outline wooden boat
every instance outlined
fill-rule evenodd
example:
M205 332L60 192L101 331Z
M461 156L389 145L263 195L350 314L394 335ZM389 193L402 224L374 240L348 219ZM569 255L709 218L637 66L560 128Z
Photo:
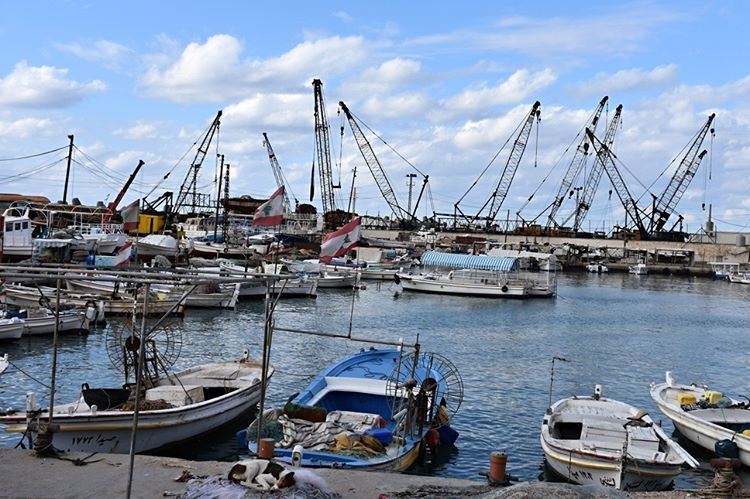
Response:
M9 361L9 357L7 353L6 353L1 357L0 358L0 374L1 374L8 368L10 364Z
M727 279L732 283L745 284L750 284L750 273L731 273L727 275Z
M395 282L403 286L403 290L426 293L458 295L500 298L526 298L531 296L532 283L521 280L510 280L503 275L492 272L465 270L459 270L441 274L432 273L415 275L402 273L397 273L394 278Z
M207 267L196 269L196 272L212 275L220 275L235 277L245 277L244 281L240 283L240 288L239 299L260 299L264 298L266 291L265 281L259 277L259 275L255 268L246 268L242 266L227 262L221 262L218 267ZM271 294L276 297L283 287L282 298L302 297L315 298L317 295L317 279L313 279L303 276L292 279L285 279L283 284L279 282L274 286L271 287Z
M139 453L149 452L196 438L246 416L259 400L261 368L256 362L220 362L201 365L162 378L145 390L145 402L169 407L157 409L141 409L135 450ZM52 446L67 451L125 453L129 451L133 421L133 410L122 409L130 394L129 390L115 389L83 389L81 398L73 403L55 406L52 422L60 427L53 434ZM23 433L28 430L35 440L40 421L47 421L49 413L44 411L27 422L27 413L23 411L0 416L0 423L9 432ZM269 379L273 372L272 367L268 373Z
M225 285L218 285L215 290L204 286L200 286L194 291L188 295L184 302L186 307L193 308L226 308L231 309L236 307L240 295L241 283ZM186 289L180 286L173 286L155 285L151 287L161 299L176 301L182 296Z
M23 336L53 334L55 329L56 317L54 313L46 309L38 309L34 310L24 310L12 315L20 320L23 326ZM90 312L76 310L64 311L59 314L58 329L58 333L88 331L91 321L95 317L96 311L93 307Z
M430 428L428 413L436 409L436 399L450 396L445 394L458 372L439 369L440 362L412 361L414 354L403 353L400 349L378 349L370 348L348 357L334 364L322 372L302 391L291 399L283 409L272 409L264 412L263 425L270 423L283 428L283 437L277 441L274 458L283 462L311 468L340 468L391 471L405 471L417 460L423 436ZM248 444L251 454L256 453L257 419L248 429L237 435L251 439ZM417 392L424 394L425 403L421 413L413 402ZM377 441L372 448L366 437L374 437ZM415 385L408 385L407 378L411 379Z
M587 272L600 274L603 273L608 273L608 268L606 265L599 263L589 263L586 267Z
M699 463L675 442L645 413L625 403L601 397L601 388L598 384L594 396L578 396L562 399L551 406L543 420L541 430L541 444L549 467L557 474L573 483L601 485L627 491L655 491L668 489L684 463L696 468Z
M169 257L173 257L177 256L179 249L178 241L172 237L167 235L154 234L150 234L136 241L136 249L138 257L151 257L159 255Z
M745 466L750 466L750 437L744 431L750 428L750 403L724 396L721 392L712 391L694 384L684 385L675 383L671 373L667 371L665 383L651 385L651 396L662 413L671 420L675 427L686 439L711 452L716 452L717 442L728 440L734 442L740 459Z
M317 276L317 284L318 288L347 288L351 289L355 284L357 280L357 276L352 274L338 274L323 272Z
M19 339L22 337L24 330L23 324L21 320L17 318L12 318L8 319L0 319L0 340L14 340Z

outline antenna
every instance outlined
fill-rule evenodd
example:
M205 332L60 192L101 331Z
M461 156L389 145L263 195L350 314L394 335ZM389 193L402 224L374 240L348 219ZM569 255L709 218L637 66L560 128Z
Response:
M569 362L568 360L562 357L556 356L552 357L550 377L549 396L548 403L547 414L551 414L552 394L553 387L554 373L555 361L557 360L565 362Z

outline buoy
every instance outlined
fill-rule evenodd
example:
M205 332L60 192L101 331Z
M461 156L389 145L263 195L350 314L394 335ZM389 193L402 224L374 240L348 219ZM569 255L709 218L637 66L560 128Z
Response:
M274 454L275 444L274 439L270 438L261 438L258 447L258 457L262 459L272 459Z
M490 466L489 479L491 483L502 483L506 482L506 475L507 455L503 452L492 452L490 455Z
M438 431L434 429L430 429L424 436L424 442L429 448L434 449L437 447L440 441L440 435Z

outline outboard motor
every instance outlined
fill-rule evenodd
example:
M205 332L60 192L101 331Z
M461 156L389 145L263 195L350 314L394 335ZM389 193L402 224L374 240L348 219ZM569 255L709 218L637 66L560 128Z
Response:
M715 453L720 457L734 459L739 459L739 449L737 444L732 440L728 439L724 439L716 442L715 447Z

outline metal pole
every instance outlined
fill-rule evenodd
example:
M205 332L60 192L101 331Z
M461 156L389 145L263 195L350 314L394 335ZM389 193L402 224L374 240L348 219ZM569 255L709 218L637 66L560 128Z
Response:
M55 396L56 374L56 370L58 347L59 320L60 300L60 294L61 280L59 277L56 281L56 292L55 323L53 333L53 345L52 368L50 388L49 418L48 422L51 426L53 419L54 404Z
M264 315L265 319L264 324L264 331L262 365L260 395L257 420L258 422L256 440L256 454L259 450L262 433L262 420L264 409L264 402L267 384L267 375L269 359L270 355L268 351L269 347L270 323L270 287L268 282L266 282L266 289L264 305Z
M405 176L410 180L408 180L409 184L408 193L408 206L407 210L410 215L412 211L412 196L413 184L413 180L417 175L413 173L410 173Z
M216 244L217 233L218 229L218 221L219 211L221 200L221 193L223 178L224 156L222 153L219 158L221 158L219 175L217 181L217 188L215 216L214 227L214 238L213 242Z
M131 497L134 466L134 461L139 413L139 407L145 353L146 333L150 287L150 283L144 285L144 293L143 312L140 333L140 340L136 378L136 391L133 418L133 423L129 454L129 475L126 496L128 499Z
M62 202L67 204L67 197L69 178L71 168L74 136L73 134L67 136L70 140L69 147L69 151L67 161L66 175L65 179L64 188L63 198Z

